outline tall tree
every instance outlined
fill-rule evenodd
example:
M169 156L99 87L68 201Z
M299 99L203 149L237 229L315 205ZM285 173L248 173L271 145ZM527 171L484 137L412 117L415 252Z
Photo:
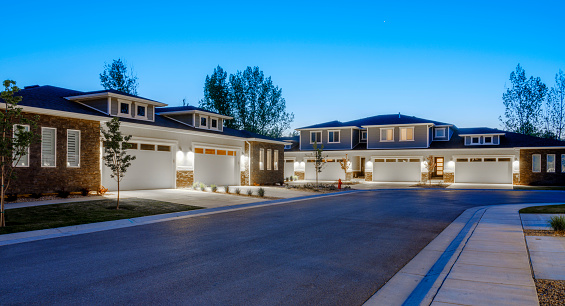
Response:
M549 91L548 97L546 102L547 114L549 126L550 131L554 134L556 139L561 139L565 138L565 73L560 69L555 78L555 84Z
M514 132L535 136L540 134L540 122L542 115L542 106L547 92L547 88L540 78L532 76L528 79L523 68L518 64L516 70L510 74L510 80L512 85L503 95L503 101L505 108L504 118L498 117L505 129Z
M116 59L118 60L113 60L112 64L105 64L103 73L99 74L100 78L101 84L105 89L111 89L120 91L129 94L133 95L137 95L138 80L137 76L133 73L133 69L128 70L125 62L120 59Z
M227 79L227 73L218 64L211 76L206 76L204 87L204 97L200 102L200 107L224 115L233 117L233 107L229 95L229 85ZM224 124L228 127L233 128L237 128L236 123L229 120Z
M0 196L0 227L5 227L5 217L4 198L12 180L16 179L14 172L15 167L20 163L21 159L29 154L28 150L31 144L39 141L39 134L36 133L38 116L29 119L24 117L22 113L22 108L18 107L18 103L22 101L22 96L14 96L20 89L16 86L16 82L11 80L5 80L3 83L4 89L0 95L4 108L0 113L0 172L1 177Z
M126 153L129 147L129 141L133 135L128 135L124 136L120 131L120 122L118 116L105 123L107 130L101 127L101 139L104 145L104 150L103 159L104 163L111 171L110 175L117 183L117 204L116 209L119 210L120 190L120 183L124 176L132 161L136 159L136 156L132 156Z
M318 179L319 173L321 173L326 163L326 160L327 156L323 157L323 144L320 144L320 146L318 146L318 142L314 142L313 147L314 153L313 151L314 161L314 168L316 176L316 186L319 186Z

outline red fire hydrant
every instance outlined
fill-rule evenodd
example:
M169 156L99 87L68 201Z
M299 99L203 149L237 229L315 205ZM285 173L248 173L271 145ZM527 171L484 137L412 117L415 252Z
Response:
M338 189L341 189L342 182L340 178L338 181Z

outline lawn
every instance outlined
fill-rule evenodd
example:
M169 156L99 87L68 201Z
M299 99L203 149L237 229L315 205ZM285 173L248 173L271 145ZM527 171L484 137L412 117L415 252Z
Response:
M108 199L39 206L12 209L6 210L6 228L0 228L0 234L4 234L60 227L83 224L131 218L199 209L203 207L184 205L154 200L134 198L120 199L120 209L116 211L116 201Z
M565 204L560 204L562 205L556 205L536 206L524 208L519 211L521 213L534 213L543 214L541 213L548 214L565 214Z

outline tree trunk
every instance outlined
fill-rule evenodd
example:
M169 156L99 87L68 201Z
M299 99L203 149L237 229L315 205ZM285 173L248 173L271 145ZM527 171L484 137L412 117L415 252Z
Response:
M119 206L120 194L120 182L118 179L117 184L117 205L116 209L119 210Z
M1 170L2 172L1 184L0 199L0 227L4 227L6 226L5 222L5 218L4 199L4 195L5 191L4 186L4 166L2 162L2 164ZM2 161L4 160L4 157L2 157Z

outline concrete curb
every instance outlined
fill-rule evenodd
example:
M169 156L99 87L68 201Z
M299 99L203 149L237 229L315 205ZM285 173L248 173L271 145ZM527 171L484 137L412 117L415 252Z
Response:
M47 239L76 235L108 230L130 227L195 217L235 211L263 207L285 204L307 200L315 198L323 198L343 195L356 192L363 192L359 190L349 190L327 194L318 194L294 198L280 199L268 201L242 204L212 208L187 211L134 218L86 224L56 228L0 235L0 246L4 246L14 244Z

